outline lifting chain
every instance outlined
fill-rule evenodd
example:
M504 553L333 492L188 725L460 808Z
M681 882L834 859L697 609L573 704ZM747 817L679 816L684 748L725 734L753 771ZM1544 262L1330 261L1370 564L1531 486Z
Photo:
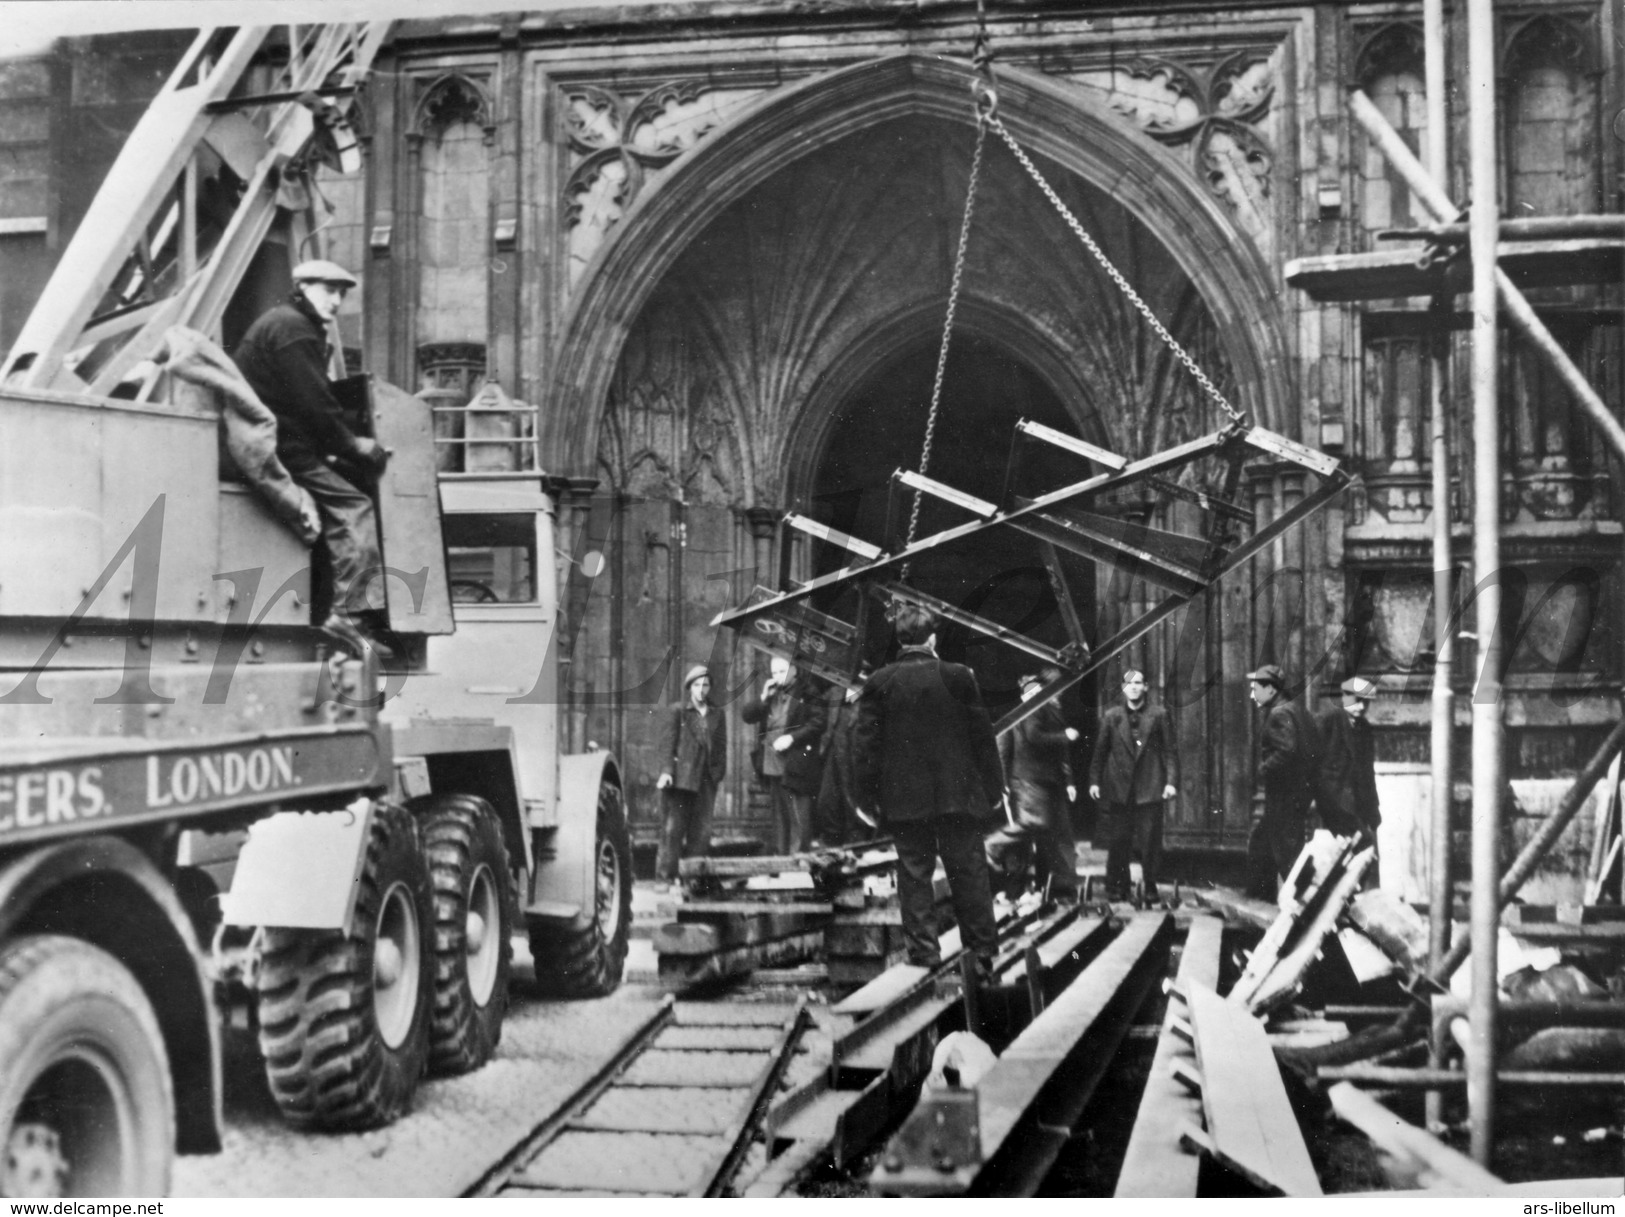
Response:
M946 365L961 286L983 157L986 129L984 114L992 111L979 103L977 111L977 130L967 189L966 202L952 272L948 302L943 328L922 449L919 471L922 476L928 472L941 401ZM917 490L913 498L905 544L912 544L915 538L919 518L922 495ZM901 576L907 580L906 565Z
M987 107L985 121L994 128L1066 223L1090 251L1118 287L1138 310L1166 346L1185 366L1203 390L1225 413L1234 424L1245 425L1245 416L1230 403L1209 377L1174 337L1111 261L1050 185L998 116L994 107ZM978 109L979 128L984 121L984 112Z

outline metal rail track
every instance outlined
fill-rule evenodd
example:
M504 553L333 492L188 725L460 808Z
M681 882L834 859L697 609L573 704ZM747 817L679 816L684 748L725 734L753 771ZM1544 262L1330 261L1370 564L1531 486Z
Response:
M576 1196L725 1196L750 1153L766 1109L809 1021L804 1007L683 1002L668 998L587 1083L507 1154L465 1195L517 1197Z

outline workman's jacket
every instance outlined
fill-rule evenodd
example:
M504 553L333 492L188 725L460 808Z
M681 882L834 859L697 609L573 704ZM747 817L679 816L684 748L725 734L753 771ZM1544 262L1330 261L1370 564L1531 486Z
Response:
M325 325L301 292L268 310L252 324L233 354L235 362L262 402L276 415L278 424L277 453L291 467L310 464L328 456L357 457L357 437L347 428L327 374L330 349Z
M898 660L871 675L858 700L859 712L854 738L860 807L876 809L883 823L894 824L962 814L991 822L991 809L1002 800L1004 777L997 744L971 668L941 661L925 647L905 647Z
M1266 817L1277 815L1300 815L1306 812L1316 793L1321 749L1319 731L1311 713L1301 701L1278 696L1266 709L1260 736L1258 772L1263 789Z
M1370 724L1364 720L1354 721L1343 707L1339 706L1317 716L1322 746L1317 804L1321 819L1330 831L1346 836L1363 829L1374 835L1381 819L1374 769L1374 743Z
M672 788L683 791L698 791L708 783L714 790L726 772L726 725L724 712L711 705L703 717L690 700L669 706L663 726L659 754L663 772L672 774Z
M1099 735L1092 755L1089 785L1101 787L1101 805L1107 809L1161 804L1166 786L1177 785L1176 750L1167 711L1144 701L1136 719L1123 701L1108 708L1102 716Z
M785 789L795 795L814 796L818 794L822 776L822 762L818 748L825 721L825 708L807 695L804 681L799 677L767 699L752 699L742 709L744 722L760 725L760 733L755 756L762 776L780 776ZM794 742L784 753L773 753L772 742L780 734L789 734Z
M1000 756L1012 802L1012 812L1018 825L1030 829L1047 829L1056 827L1059 817L1066 815L1065 787L1073 784L1069 744L1061 711L1051 700L998 739Z

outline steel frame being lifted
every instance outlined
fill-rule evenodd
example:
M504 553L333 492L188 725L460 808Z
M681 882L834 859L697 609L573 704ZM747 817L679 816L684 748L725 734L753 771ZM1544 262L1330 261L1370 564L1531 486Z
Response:
M736 630L750 646L786 657L824 679L850 686L860 663L870 595L860 593L858 619L854 624L811 608L811 598L851 585L883 597L922 605L957 625L1023 651L1059 668L1062 676L1008 712L995 726L1002 735L1055 696L1076 685L1162 621L1330 501L1351 479L1336 459L1264 428L1237 423L1142 459L1127 458L1025 419L1017 425L1001 503L993 503L918 473L898 469L891 480L893 520L900 491L927 496L973 518L909 543L864 541L792 512L784 525L846 552L851 559L839 569L777 593L758 587L741 607L718 614L711 624ZM1039 541L1069 642L1058 648L920 591L908 583L907 569L918 557L996 529L1010 529ZM1168 594L1107 638L1089 642L1060 567L1059 550L1124 569ZM1290 464L1319 478L1318 488L1244 539L1239 526L1255 523L1252 513L1234 501L1244 463L1255 458ZM1089 510L1100 501L1133 486L1191 503L1204 518L1196 535L1135 523ZM1032 499L1013 492L1025 444L1036 442L1104 469ZM1193 489L1174 480L1180 471L1212 457L1223 463L1216 490Z

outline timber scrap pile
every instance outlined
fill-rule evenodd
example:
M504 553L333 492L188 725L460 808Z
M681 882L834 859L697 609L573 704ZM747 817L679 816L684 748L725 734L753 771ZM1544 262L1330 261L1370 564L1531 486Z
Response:
M836 987L852 988L874 979L902 957L901 917L892 880L896 850L880 843L781 856L692 858L679 864L684 891L673 920L659 926L653 938L661 984L675 990L805 961L823 961L818 978Z
M1460 1059L1474 1048L1467 1033L1465 996L1449 989L1450 978L1467 953L1465 936L1439 966L1428 968L1428 923L1409 906L1386 892L1360 889L1373 852L1360 841L1320 832L1305 847L1273 906L1221 888L1195 893L1199 903L1262 934L1226 997L1218 997L1216 966L1169 985L1172 1002L1157 1057L1174 1086L1148 1084L1131 1147L1118 1195L1137 1195L1144 1179L1186 1178L1195 1196L1196 1172L1172 1164L1205 1156L1266 1193L1317 1196L1321 1191L1279 1065L1301 1095L1320 1093L1337 1117L1369 1137L1393 1187L1436 1194L1516 1194L1519 1187L1567 1195L1618 1193L1619 1177L1512 1186L1393 1112L1369 1092L1460 1094L1467 1083ZM1625 1005L1547 946L1514 956L1532 965L1502 976L1502 1022L1514 1030L1496 1076L1499 1086L1605 1089L1625 1086ZM1577 941L1589 925L1613 948L1616 908L1600 906L1564 918ZM1507 943L1558 923L1523 905L1521 917L1505 919ZM1326 995L1354 992L1368 1001L1376 987L1385 1004L1325 1004Z

